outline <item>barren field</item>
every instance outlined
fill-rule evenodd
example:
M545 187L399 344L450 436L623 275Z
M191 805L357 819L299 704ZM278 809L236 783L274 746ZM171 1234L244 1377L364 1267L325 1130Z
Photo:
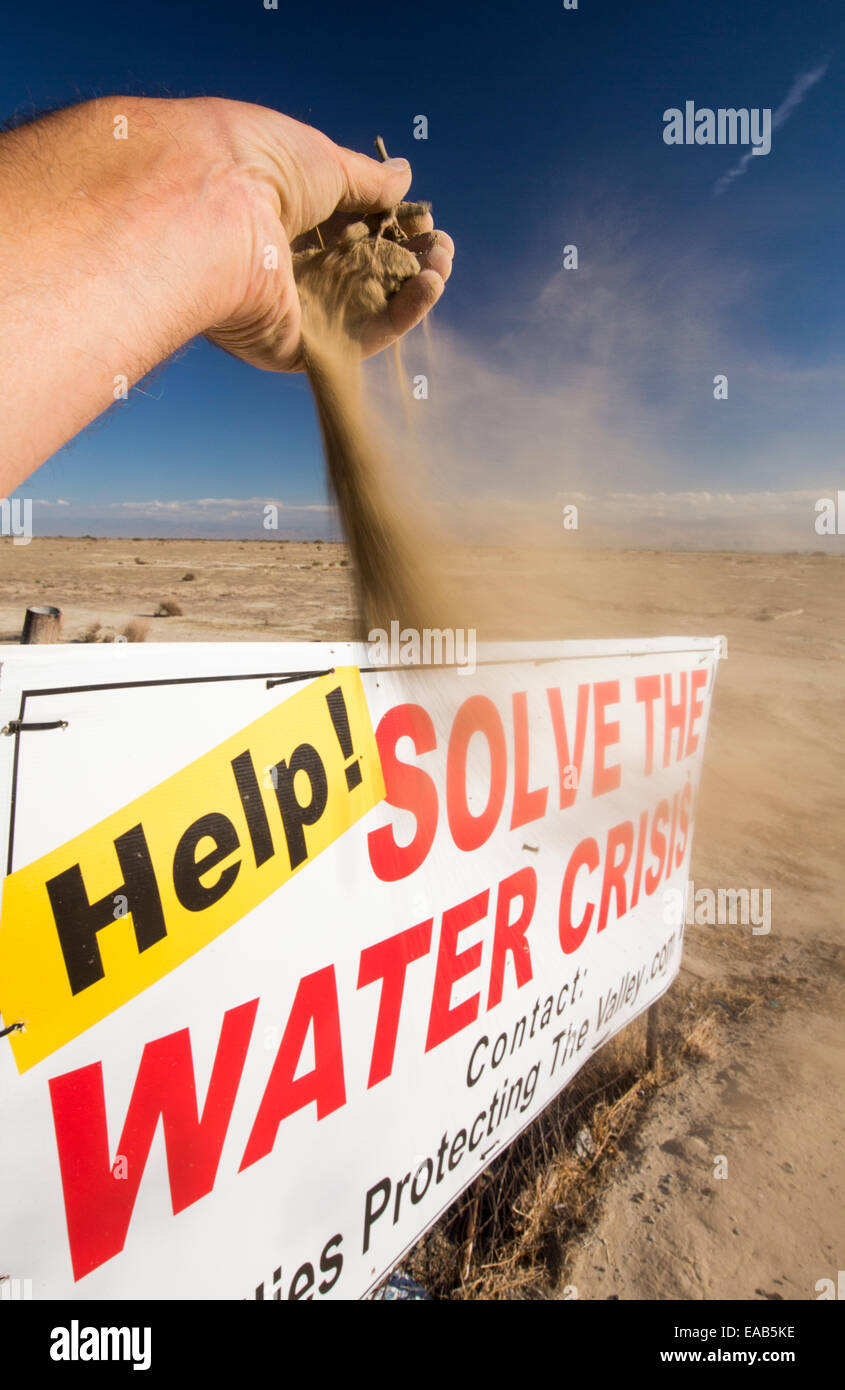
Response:
M771 890L771 932L755 936L749 926L689 927L677 998L697 1001L695 1042L664 1063L637 1101L637 1122L602 1146L602 1180L583 1217L569 1222L555 1259L520 1282L521 1296L554 1298L575 1287L580 1298L815 1299L818 1283L845 1267L845 1204L843 1200L843 860L845 719L845 558L823 555L479 549L444 556L444 567L464 598L467 625L492 638L727 635L730 656L719 669L693 853L695 887ZM130 619L147 620L149 641L342 639L354 636L353 594L345 547L326 543L44 539L0 548L0 641L16 641L27 604L53 604L64 611L63 640L74 641L96 626L120 632ZM162 601L174 602L182 613L155 617ZM496 613L486 627L472 615Z

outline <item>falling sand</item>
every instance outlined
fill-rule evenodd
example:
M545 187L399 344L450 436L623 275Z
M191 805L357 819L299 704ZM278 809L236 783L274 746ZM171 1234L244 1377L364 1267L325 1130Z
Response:
M430 539L421 535L418 507L412 525L398 474L376 441L366 416L361 378L361 337L368 325L387 308L388 300L421 268L417 257L400 243L406 238L401 224L420 215L426 205L402 203L391 212L354 223L345 228L337 242L296 252L292 260L303 313L303 360L316 401L329 478L355 566L362 635L375 628L387 628L392 620L419 630L444 618L444 605L431 559Z

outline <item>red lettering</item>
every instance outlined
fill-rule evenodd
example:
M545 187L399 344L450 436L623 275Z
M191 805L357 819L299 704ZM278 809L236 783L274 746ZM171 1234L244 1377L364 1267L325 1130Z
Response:
M646 871L645 881L646 893L652 895L661 879L666 851L666 837L660 828L668 820L670 813L668 801L664 799L658 804L652 824L650 847L657 860L657 866L650 868Z
M605 756L608 747L620 742L620 725L618 721L608 722L606 718L606 706L610 703L617 703L620 698L620 682L616 681L596 682L594 686L595 751L593 784L593 798L619 787L621 779L621 766L617 764L606 767Z
M687 839L689 831L690 815L690 806L692 791L691 783L687 782L682 790L679 811L679 830L681 834L681 838L676 848L675 859L675 867L680 867L686 851Z
M271 1152L281 1121L312 1102L316 1103L318 1121L346 1103L339 1011L334 966L328 966L301 979L279 1048L239 1169L241 1171ZM313 1022L315 1066L311 1072L295 1077L305 1042Z
M363 950L361 954L357 987L359 989L380 979L383 981L373 1046L368 1083L368 1089L388 1077L392 1071L407 968L408 964L427 955L430 949L433 925L433 918L428 920Z
M493 702L487 696L475 695L466 700L457 711L450 735L447 758L447 812L452 837L457 848L467 852L478 849L490 836L498 820L504 802L507 773L507 754L505 734L500 716ZM486 738L490 752L490 788L486 808L477 815L471 814L467 801L466 771L469 742L477 731Z
M394 882L415 872L424 861L433 843L438 821L438 799L436 787L431 777L420 768L403 762L396 755L396 746L400 738L407 737L411 739L418 754L432 752L436 747L436 735L431 718L420 705L404 703L389 710L379 722L376 735L385 781L387 804L413 813L417 822L414 836L408 845L399 846L390 825L380 827L367 835L370 860L375 876L384 882Z
M532 918L537 896L537 875L532 867L528 866L517 871L500 883L497 899L490 980L487 1004L488 1011L500 1003L502 996L506 957L509 952L512 956L518 989L531 980L533 972L526 934ZM509 921L511 903L519 896L523 901L519 915L513 923Z
M212 1190L243 1067L258 1004L257 998L225 1013L203 1112L199 1119L189 1029L183 1029L145 1045L117 1151L126 1162L126 1177L119 1181L112 1177L101 1062L50 1079L49 1084L61 1174L73 1275L76 1281L122 1251L159 1115L163 1126L172 1209L175 1215Z
M637 840L637 852L630 904L632 909L637 905L640 889L647 831L648 811L640 813Z
M672 860L674 849L678 810L679 797L677 791L673 797L671 816L671 826L668 841L668 847L666 857L666 874L667 880L672 871Z
M559 911L559 938L562 951L566 954L572 954L578 949L587 934L594 911L594 904L588 902L580 922L576 927L571 920L572 900L575 883L579 870L585 866L591 874L598 866L601 859L598 844L594 838L589 837L579 843L569 859L563 880Z
M703 699L698 699L698 692L702 691L706 683L707 673L705 669L698 668L690 673L690 701L689 722L686 747L686 756L690 756L696 749L698 745L698 735L694 731L695 725L703 712Z
M510 828L513 829L544 817L548 798L548 786L528 791L529 771L529 736L527 710L527 693L513 693L514 743L514 798Z
M654 739L654 708L656 701L660 698L661 686L660 677L655 674L638 677L635 682L635 690L637 702L645 704L646 746L645 763L645 775L650 775L653 771Z
M677 704L672 704L672 675L667 673L664 677L664 697L665 713L663 766L668 767L671 758L672 732L678 730L678 745L677 762L684 757L684 734L686 723L687 697L687 673L683 671L680 674L680 697Z
M630 820L609 829L606 846L604 875L597 931L603 931L607 924L611 892L616 894L616 920L624 916L627 909L625 874L628 867L633 849L634 829ZM621 846L623 851L621 859L617 863L616 852Z
M560 809L566 809L574 803L577 793L585 743L590 689L589 684L583 684L578 687L575 742L571 757L562 700L562 694L559 688L548 689L547 694L552 720L558 760ZM576 775L572 786L571 771L574 767Z
M467 927L483 919L487 911L490 890L485 891L443 913L435 978L425 1051L429 1051L474 1022L478 1015L479 993L452 1008L451 995L454 984L479 967L482 955L482 942L477 942L459 954L456 949L458 935Z

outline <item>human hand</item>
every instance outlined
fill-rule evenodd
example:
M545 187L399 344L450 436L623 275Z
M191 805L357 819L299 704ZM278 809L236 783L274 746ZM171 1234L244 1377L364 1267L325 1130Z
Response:
M221 317L207 331L208 339L255 366L277 371L300 370L301 308L293 274L292 252L314 242L315 228L320 228L320 243L328 248L337 242L346 226L364 215L393 208L405 195L412 177L407 160L378 161L336 145L319 131L269 109L235 102L208 102L209 117L218 125L218 141L233 162L232 199L227 238L227 278L223 290ZM417 255L421 272L407 280L361 335L362 356L369 356L394 342L422 319L438 299L451 272L454 244L444 232L436 232L430 212L415 211L401 222L405 248Z

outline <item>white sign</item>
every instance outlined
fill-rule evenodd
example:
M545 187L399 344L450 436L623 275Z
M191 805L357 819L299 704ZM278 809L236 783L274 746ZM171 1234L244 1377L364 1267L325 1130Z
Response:
M483 1168L552 1100L593 1053L665 991L680 967L694 812L720 638L525 644L480 648L477 670L373 668L360 644L0 648L0 783L8 827L0 934L0 1096L4 1123L0 1162L2 1272L30 1282L34 1298L359 1298L372 1289Z

